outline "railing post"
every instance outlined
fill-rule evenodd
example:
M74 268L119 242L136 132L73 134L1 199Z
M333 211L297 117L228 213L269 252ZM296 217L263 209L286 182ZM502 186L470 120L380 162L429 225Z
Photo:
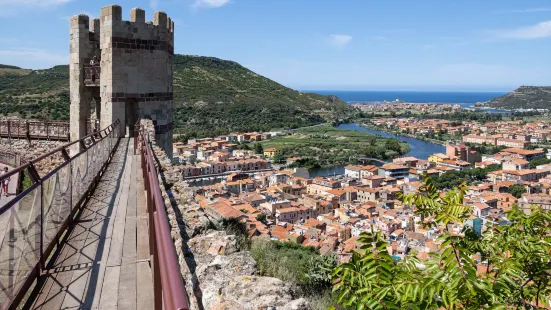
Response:
M155 310L162 310L163 306L162 297L163 293L162 290L160 274L160 265L158 252L154 250L153 253L153 277L154 299ZM154 241L153 247L154 249L158 246L155 243L155 238L153 238L153 243ZM150 215L153 219L155 217L155 213Z
M30 131L29 122L27 121L25 121L25 128L26 132L25 134L26 138L30 141Z
M9 276L8 277L7 297L7 301L9 304L14 297L15 274L17 273L12 268L15 258L15 244L16 240L15 235L15 210L11 210L10 212L9 229L9 237L8 242L10 243L9 250L8 272Z

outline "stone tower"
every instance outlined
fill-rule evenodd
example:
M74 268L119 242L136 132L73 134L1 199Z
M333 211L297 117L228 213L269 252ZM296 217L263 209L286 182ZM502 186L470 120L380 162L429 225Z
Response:
M90 21L88 15L73 16L70 21L70 96L71 140L76 140L86 135L87 129L87 120L91 118L92 110L95 110L95 116L99 121L102 129L119 119L121 123L121 135L132 136L135 123L142 118L152 119L155 124L157 142L171 158L172 154L172 140L173 118L172 110L173 88L174 22L163 12L155 12L153 22L145 21L145 11L139 8L132 9L130 13L130 21L122 21L122 8L116 4L101 8L100 18ZM96 56L97 65L92 65L91 60Z

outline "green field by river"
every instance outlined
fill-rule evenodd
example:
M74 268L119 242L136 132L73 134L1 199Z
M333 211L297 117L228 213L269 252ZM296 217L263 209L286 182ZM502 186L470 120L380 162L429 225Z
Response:
M351 130L340 129L329 125L322 125L324 126L311 127L298 130L291 135L273 138L262 143L264 149L271 148L277 148L282 159L293 157L305 157L315 159L315 161L311 161L307 166L331 166L340 164L355 163L357 157L370 157L382 159L387 159L408 153L410 149L407 143L401 142L395 139L384 138L373 134Z

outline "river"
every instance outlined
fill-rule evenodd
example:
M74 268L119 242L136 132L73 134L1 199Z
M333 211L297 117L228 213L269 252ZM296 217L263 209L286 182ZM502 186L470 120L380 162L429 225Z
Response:
M377 135L387 138L392 138L400 140L408 143L410 147L410 152L407 153L407 156L411 156L415 157L419 159L427 160L429 156L435 153L445 153L445 147L442 145L410 137L402 136L362 127L356 123L352 123L350 124L341 124L338 128L349 130L354 130L358 131L365 132Z
M376 130L365 128L360 126L356 123L352 123L348 124L341 124L338 128L349 130L354 130L373 134L388 138L394 138L408 143L410 150L405 156L411 156L420 159L427 160L429 156L435 153L445 153L445 147L441 145L409 137L396 135ZM325 176L338 175L344 174L344 166L337 166L328 168L310 169L309 172L310 178ZM214 184L221 182L221 179L214 179L210 180L204 180L193 183L193 186L202 186Z
M411 156L420 159L427 160L429 156L435 153L445 153L445 147L442 145L409 137L397 135L376 130L365 128L360 126L356 123L350 123L348 124L342 124L337 128L348 130L352 130L370 133L373 134L388 138L394 138L401 141L407 142L410 147L410 151L405 156ZM310 177L327 176L335 174L344 174L344 166L336 166L336 167L313 169L310 170Z

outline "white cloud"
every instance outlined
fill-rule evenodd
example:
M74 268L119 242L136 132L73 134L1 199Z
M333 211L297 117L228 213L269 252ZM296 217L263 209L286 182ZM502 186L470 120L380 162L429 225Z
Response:
M497 33L499 37L503 38L518 39L535 39L542 38L551 37L551 20L541 22L537 24L532 26L520 27L520 28L503 31Z
M230 0L196 0L193 6L196 7L216 8L222 7L230 2Z
M333 34L329 36L329 43L339 48L343 48L349 44L352 41L353 37L349 35L339 34Z
M74 0L0 0L0 5L24 6L41 6L43 7L60 5L68 3Z
M40 69L49 68L55 65L67 64L69 62L69 58L68 54L62 53L58 53L42 49L24 48L14 48L10 49L0 49L0 55L3 64L14 65L24 68L35 69Z
M159 0L149 0L149 4L151 9L155 10L157 9L159 4Z
M494 13L498 14L515 13L530 13L547 12L551 12L551 8L543 7L539 7L541 8L529 8L525 9L505 10L497 11Z

